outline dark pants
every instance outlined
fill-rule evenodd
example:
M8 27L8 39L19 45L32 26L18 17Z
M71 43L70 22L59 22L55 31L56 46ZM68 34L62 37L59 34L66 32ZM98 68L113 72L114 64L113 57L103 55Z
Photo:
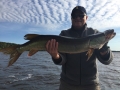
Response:
M62 80L60 80L60 85L59 90L101 90L99 85L98 84L94 85L80 86L72 85L67 83Z

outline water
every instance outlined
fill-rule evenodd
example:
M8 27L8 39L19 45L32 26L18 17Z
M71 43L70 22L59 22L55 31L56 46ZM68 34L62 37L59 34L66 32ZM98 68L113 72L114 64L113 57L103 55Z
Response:
M34 55L30 57L27 56L27 52L28 53L26 50L20 57L12 66L8 67L6 67L8 63L9 59L9 55L5 55L1 53L0 54L0 61L1 59L0 66L0 90L58 90L59 85L59 81L61 69L61 66L55 65L52 61L50 55L46 52L45 51L39 52ZM114 52L114 61L109 65L105 65L101 64L98 60L98 69L99 73L100 85L102 89L103 90L120 90L120 62L119 60L120 56L120 52Z

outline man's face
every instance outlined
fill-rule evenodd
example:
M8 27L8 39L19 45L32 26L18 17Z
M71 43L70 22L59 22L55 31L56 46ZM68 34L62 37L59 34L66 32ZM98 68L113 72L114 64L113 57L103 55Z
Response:
M86 14L85 14L81 12L76 11L78 12L75 12L71 18L72 22L72 25L76 28L80 28L84 26L86 22L88 17L87 18Z

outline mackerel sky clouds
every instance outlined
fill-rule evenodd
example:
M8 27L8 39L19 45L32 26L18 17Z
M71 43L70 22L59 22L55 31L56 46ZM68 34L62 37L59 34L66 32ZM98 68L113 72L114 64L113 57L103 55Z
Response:
M70 28L71 26L71 12L73 8L77 5L80 5L85 7L87 11L88 19L87 23L88 27L91 27L100 31L103 31L109 29L114 29L117 34L115 38L109 42L109 46L110 46L112 50L120 50L120 48L118 47L120 44L120 4L119 6L120 0L0 0L0 41L10 42L19 43L24 43L25 41L23 38L24 35L28 33L47 34L54 34L58 35L61 31L61 30Z

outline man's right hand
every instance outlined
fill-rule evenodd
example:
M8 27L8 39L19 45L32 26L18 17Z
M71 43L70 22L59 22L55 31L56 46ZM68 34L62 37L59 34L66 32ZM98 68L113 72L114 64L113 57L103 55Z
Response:
M52 39L48 41L46 45L46 51L55 59L59 59L60 57L58 51L58 41L57 43L55 39Z

